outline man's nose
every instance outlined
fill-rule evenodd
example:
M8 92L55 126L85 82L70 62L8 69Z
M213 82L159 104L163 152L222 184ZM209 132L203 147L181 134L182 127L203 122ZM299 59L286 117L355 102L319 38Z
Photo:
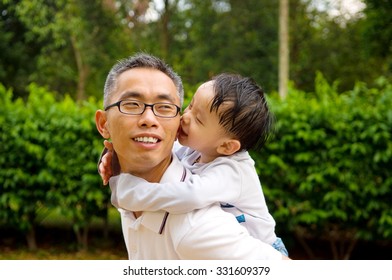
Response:
M139 125L142 126L155 126L159 124L158 118L157 117L154 113L151 107L146 107L144 112L140 115L139 120Z

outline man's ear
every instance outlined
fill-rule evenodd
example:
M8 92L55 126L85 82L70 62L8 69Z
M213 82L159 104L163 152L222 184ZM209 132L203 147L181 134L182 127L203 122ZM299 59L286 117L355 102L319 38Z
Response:
M95 116L95 120L97 129L102 136L102 137L106 139L110 138L110 134L107 128L107 119L106 112L102 110L97 110Z
M227 140L223 140L221 144L218 146L217 151L219 154L228 156L233 154L240 150L241 146L240 142L238 140L234 139L225 139Z

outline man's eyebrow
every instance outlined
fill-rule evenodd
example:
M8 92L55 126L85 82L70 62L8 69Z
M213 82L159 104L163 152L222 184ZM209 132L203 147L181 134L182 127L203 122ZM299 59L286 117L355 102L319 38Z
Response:
M167 101L171 103L175 103L175 99L171 94L167 93L159 93L161 94L157 94L159 95L157 96L159 100L162 100Z
M122 100L130 98L140 98L142 95L140 93L133 91L127 91L123 93L122 93L120 97L120 100Z

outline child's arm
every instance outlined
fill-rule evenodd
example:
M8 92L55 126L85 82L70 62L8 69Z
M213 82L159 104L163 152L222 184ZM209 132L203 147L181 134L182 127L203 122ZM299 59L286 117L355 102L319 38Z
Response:
M190 179L186 182L156 183L150 183L142 179L129 174L122 173L119 177L115 177L116 193L116 201L113 203L118 207L131 211L153 211L164 210L174 214L179 213L183 213L208 206L213 203L220 202L235 203L239 197L241 192L241 176L234 163L230 165L230 159L222 163L212 164L200 175L192 175ZM111 178L110 184L114 183Z
M97 166L98 172L100 175L104 185L107 185L109 181L110 177L120 174L120 167L117 156L116 152L114 151L112 143L106 140L104 140L104 146L105 146L101 153Z
M183 146L177 141L175 141L173 145L173 149L172 150L181 161L188 153L194 151L188 147L184 146Z

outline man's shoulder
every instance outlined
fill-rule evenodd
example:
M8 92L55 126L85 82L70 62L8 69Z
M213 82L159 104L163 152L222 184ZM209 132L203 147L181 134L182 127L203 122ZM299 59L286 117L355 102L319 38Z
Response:
M237 224L237 222L234 217L234 216L222 210L219 203L215 203L206 207L182 214L169 214L168 225L172 233L175 232L175 236L176 235L180 238L196 228L203 226L208 228L208 225L221 224L221 223L230 225L231 223Z
M166 226L165 233L170 238L175 250L181 259L281 259L281 254L268 244L262 242L250 236L246 229L238 223L234 216L223 211L217 203L210 206L184 214L174 215L170 214Z

